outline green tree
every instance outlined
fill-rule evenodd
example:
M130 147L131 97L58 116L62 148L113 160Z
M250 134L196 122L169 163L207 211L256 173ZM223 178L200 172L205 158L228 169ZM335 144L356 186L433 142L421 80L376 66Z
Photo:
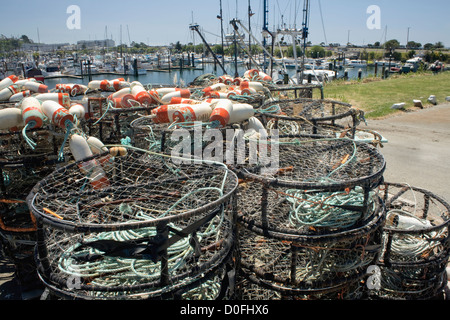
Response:
M407 48L412 48L416 49L422 47L422 44L414 41L409 41L407 44Z
M394 50L400 47L400 44L398 40L394 39L393 39L391 40L390 40L386 42L385 42L384 46L386 50L390 50L390 49Z
M224 54L224 50L222 46L223 45L216 44L218 45L215 45L212 49L214 53L222 55Z
M175 48L176 52L181 52L182 50L182 46L180 42L181 41L177 41L176 45L175 43Z
M316 45L310 48L308 56L309 56L313 58L321 58L325 57L325 50L322 46L318 45Z
M27 35L22 35L20 39L25 43L33 43L28 37Z
M435 50L436 49L440 49L444 48L444 44L440 41L438 43L437 41L434 45Z

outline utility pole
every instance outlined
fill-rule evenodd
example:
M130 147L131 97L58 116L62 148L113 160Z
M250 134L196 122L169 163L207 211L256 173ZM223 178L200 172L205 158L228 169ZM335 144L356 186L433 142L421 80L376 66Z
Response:
M411 27L408 27L407 30L407 37L406 48L408 48L409 38L409 32Z

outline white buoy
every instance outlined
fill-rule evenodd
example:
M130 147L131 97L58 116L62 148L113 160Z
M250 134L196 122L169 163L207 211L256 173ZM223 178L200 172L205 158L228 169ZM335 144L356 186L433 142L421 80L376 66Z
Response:
M10 102L18 102L22 100L23 98L28 97L32 94L31 93L29 90L24 90L26 91L22 91L11 96L9 99Z
M86 111L84 106L82 104L76 103L77 104L73 104L69 109L69 113L76 117L79 120L81 120L85 118Z
M386 220L388 224L396 228L404 230L420 230L432 227L431 222L425 219L420 219L416 217L412 216L408 216L400 212L396 212L395 210L391 210L388 214Z
M233 104L233 107L228 124L240 123L241 122L247 120L252 117L253 117L255 112L253 106L249 104Z
M3 109L0 110L0 130L10 129L11 128L17 127L23 125L23 123L22 110L18 108L12 107L11 108L7 108Z
M88 178L92 187L95 189L101 189L111 185L107 177L105 172L95 159L84 162L80 163L79 166L80 169ZM70 138L69 143L69 147L73 156L76 161L81 161L94 155L86 139L78 134L73 134Z
M258 118L251 116L248 120L248 126L247 130L249 131L250 137L255 138L262 138L264 139L268 137L268 134L264 126ZM255 131L252 134L251 131Z
M102 141L95 137L92 136L87 139L87 142L90 148L94 155L101 154L107 152L108 152L108 148L104 145Z

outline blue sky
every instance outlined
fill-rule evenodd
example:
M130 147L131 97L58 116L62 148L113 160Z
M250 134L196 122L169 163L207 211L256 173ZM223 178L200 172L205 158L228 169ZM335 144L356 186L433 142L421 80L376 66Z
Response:
M127 44L131 41L142 42L152 45L175 43L202 42L198 36L193 37L188 25L194 20L205 32L208 43L220 43L220 21L216 17L219 13L219 0L202 1L198 0L183 1L179 0L156 1L150 0L117 1L81 0L38 0L24 0L20 2L1 0L2 9L0 13L0 34L19 37L23 34L28 35L33 41L38 42L38 29L40 41L46 43L74 43L78 40L103 40L107 29L108 38L112 37L116 44L120 43L120 26L122 26L122 42ZM397 38L400 42L405 45L409 27L409 39L423 44L441 41L450 48L450 0L431 0L425 1L409 0L310 0L311 6L309 40L314 43L327 42L335 42L345 44L349 36L350 42L360 45ZM269 30L283 22L287 25L301 27L303 0L268 0L269 12ZM229 21L237 16L247 25L248 0L222 0L225 32L231 32ZM252 18L252 29L259 39L263 20L263 0L250 0L252 10L255 14ZM80 29L68 29L66 23L70 15L66 12L69 5L77 5L80 9ZM366 23L370 16L366 11L370 5L377 5L380 9L380 29L368 29Z

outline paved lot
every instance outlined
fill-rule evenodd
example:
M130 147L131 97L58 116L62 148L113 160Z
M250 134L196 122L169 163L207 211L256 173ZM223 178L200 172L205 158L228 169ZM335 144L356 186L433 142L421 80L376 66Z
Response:
M370 120L367 127L376 131L385 137L388 141L381 150L386 162L385 180L389 182L407 183L413 186L426 189L450 202L450 104L443 104L410 112L406 112L381 120Z

